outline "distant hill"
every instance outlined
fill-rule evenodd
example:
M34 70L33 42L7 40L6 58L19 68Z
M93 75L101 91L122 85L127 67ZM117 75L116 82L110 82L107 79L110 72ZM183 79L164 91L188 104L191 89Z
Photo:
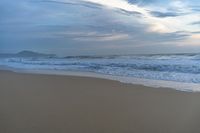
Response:
M0 54L0 57L54 57L57 55L53 54L47 54L39 53L31 51L21 51L21 52L14 54L7 54L9 53Z

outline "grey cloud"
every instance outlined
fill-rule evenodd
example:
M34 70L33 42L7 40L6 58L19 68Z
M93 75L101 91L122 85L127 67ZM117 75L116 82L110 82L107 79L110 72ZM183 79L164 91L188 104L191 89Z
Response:
M99 4L85 1L78 1L70 2L54 1L35 1L38 2L45 3L60 4L73 5L75 6L79 5L77 6L82 6L95 9L101 9L105 8L104 6ZM129 15L140 16L143 15L139 12L133 11L128 11L123 9L117 8L115 8L114 11L118 12L116 13L122 13L120 14L131 16Z
M191 6L191 9L196 12L200 12L200 5L195 5L197 6Z
M131 16L132 15L137 16L141 16L143 15L139 12L135 11L129 11L122 9L118 9L119 8L115 9L116 12L126 15Z
M141 5L145 5L155 3L159 0L128 0L129 4L130 3Z
M146 24L142 24L137 21L141 15L139 12L131 12L119 9L109 9L97 4L74 1L63 2L55 1L46 1L40 2L21 0L26 3L25 6L19 2L10 0L10 4L6 1L6 9L0 8L1 12L3 9L3 14L0 14L1 19L0 20L0 37L1 45L0 52L4 49L10 50L10 48L19 50L28 49L33 49L36 51L42 49L47 49L50 51L60 52L65 54L66 51L72 54L86 53L93 51L96 53L100 53L106 51L110 54L113 54L118 47L120 50L116 52L126 53L126 51L136 51L135 46L141 47L140 50L153 45L158 46L165 42L172 42L186 38L190 35L182 32L170 33L157 33L146 31L150 26Z
M93 8L97 9L98 8L102 8L102 5L94 3L83 1L73 1L75 2L67 1L61 1L49 0L46 0L42 1L33 1L35 2L42 3L46 3L59 4L74 5L75 6L79 5L80 6L84 6L89 8Z
M192 32L190 33L196 34L200 34L200 31L195 31L197 32Z
M200 25L200 21L196 21L196 22L191 23L191 25Z
M152 11L150 12L153 16L162 18L167 17L174 17L184 15L179 13L173 12L164 12L156 11Z

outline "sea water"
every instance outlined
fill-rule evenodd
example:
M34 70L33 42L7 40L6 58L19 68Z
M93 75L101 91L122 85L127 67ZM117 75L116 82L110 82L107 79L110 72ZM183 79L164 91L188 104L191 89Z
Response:
M59 57L28 57L6 58L0 58L0 65L9 67L15 69L28 70L32 71L36 70L41 72L44 71L58 71L67 72L71 71L80 72L85 72L96 73L102 75L125 82L132 83L136 83L147 85L147 83L153 82L154 86L163 87L173 87L180 90L196 91L200 91L200 54L169 54L161 55L157 54L157 55L123 55L103 56L70 56L61 58ZM175 85L168 85L173 83ZM160 84L165 81L166 83ZM135 80L139 78L141 80Z

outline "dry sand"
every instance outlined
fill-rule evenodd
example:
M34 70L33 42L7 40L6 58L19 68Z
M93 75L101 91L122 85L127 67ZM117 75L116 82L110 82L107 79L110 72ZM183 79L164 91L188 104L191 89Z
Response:
M183 92L167 89L151 88L137 85L125 84L115 81L93 78L66 76L43 75L29 74L22 74L6 71L0 71L0 133L200 133L200 93L193 93Z

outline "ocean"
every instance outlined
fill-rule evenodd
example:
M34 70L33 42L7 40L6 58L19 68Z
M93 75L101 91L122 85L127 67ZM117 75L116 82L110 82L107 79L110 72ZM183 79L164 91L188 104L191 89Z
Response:
M9 67L14 69L27 70L35 70L62 71L88 72L111 76L125 78L129 78L147 80L161 81L161 82L165 81L169 83L169 84L174 83L179 83L179 85L187 84L187 88L183 88L183 90L195 91L193 90L199 91L200 89L198 85L200 85L200 54L160 54L155 55L126 55L122 56L117 55L109 56L78 56L56 57L32 57L0 58L0 65ZM156 85L162 88L162 85Z

